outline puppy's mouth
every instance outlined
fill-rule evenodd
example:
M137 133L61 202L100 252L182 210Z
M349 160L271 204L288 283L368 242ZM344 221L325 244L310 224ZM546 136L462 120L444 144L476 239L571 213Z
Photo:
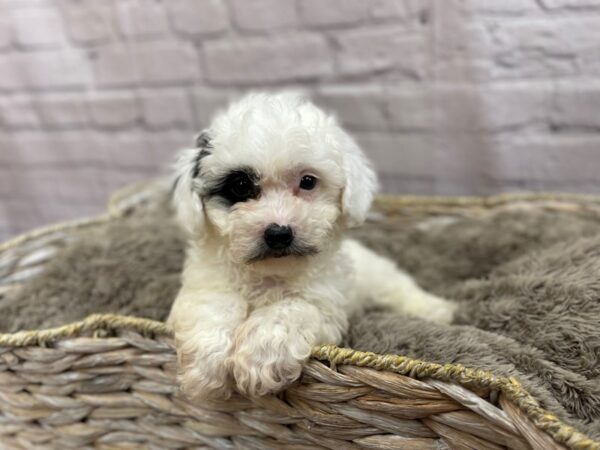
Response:
M299 245L298 244L282 249L271 249L265 246L261 246L252 256L247 259L247 265L256 262L273 258L282 258L290 256L295 256L300 257L314 255L320 252L318 248L310 245Z

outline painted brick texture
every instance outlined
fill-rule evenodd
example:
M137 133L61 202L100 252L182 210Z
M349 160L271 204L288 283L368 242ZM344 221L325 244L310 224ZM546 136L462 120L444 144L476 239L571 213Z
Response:
M213 112L247 89L304 88L321 106L334 111L370 155L380 172L383 189L394 193L443 194L484 194L520 190L600 191L600 0L205 0L121 0L113 3L94 0L0 0L0 240L42 224L100 212L110 192L121 186L167 172L176 150L191 143L194 135L208 123Z

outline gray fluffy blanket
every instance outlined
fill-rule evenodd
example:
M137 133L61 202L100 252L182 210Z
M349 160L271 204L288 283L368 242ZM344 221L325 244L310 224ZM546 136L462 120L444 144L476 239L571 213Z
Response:
M389 220L369 223L354 234L372 248L395 259L401 267L413 274L422 286L440 295L461 302L457 324L446 326L375 310L354 319L345 346L382 353L395 353L439 363L460 363L468 367L488 369L497 374L516 377L543 405L565 421L596 438L600 436L600 219L561 210L501 208L474 218L429 219L425 222L396 222ZM62 251L49 265L45 273L25 286L16 296L0 299L0 331L11 332L16 330L55 326L80 319L93 312L111 312L164 320L178 289L185 243L167 208L163 207L136 214L125 219L85 232L83 238Z

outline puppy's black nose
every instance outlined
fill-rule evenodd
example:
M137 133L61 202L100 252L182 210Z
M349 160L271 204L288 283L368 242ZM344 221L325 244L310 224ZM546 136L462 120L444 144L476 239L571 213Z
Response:
M264 239L268 247L272 249L283 249L288 247L292 242L294 237L291 227L287 226L283 226L273 223L268 225L264 233Z

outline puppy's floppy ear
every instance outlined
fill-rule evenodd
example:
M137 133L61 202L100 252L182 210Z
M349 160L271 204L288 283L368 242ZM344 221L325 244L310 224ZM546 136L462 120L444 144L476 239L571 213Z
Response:
M343 159L343 167L345 179L345 184L342 196L342 211L348 226L359 226L364 222L371 205L374 195L378 188L378 183L376 174L372 167L370 162L358 145L349 135L343 133L342 143Z
M202 230L204 223L203 203L200 194L202 182L200 178L200 168L201 160L206 156L210 154L212 147L208 132L204 131L195 139L196 147L191 149L187 149L180 152L175 167L175 178L173 184L173 199L178 219L181 225L190 233L196 233Z

